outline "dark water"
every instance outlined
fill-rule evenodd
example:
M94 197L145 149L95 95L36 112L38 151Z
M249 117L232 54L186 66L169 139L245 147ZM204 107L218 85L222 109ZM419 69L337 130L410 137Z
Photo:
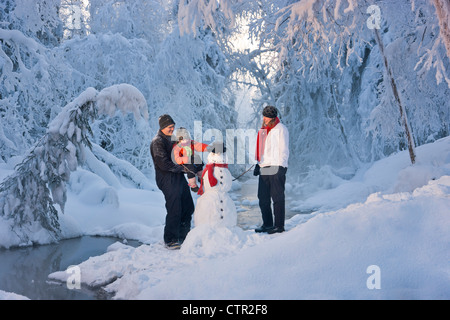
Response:
M22 295L34 300L82 300L103 299L107 298L99 291L90 290L86 288L76 289L68 289L66 283L49 282L48 275L53 272L66 270L71 265L76 265L86 260L90 257L100 255L106 252L107 247L121 239L109 237L102 237L84 236L79 238L63 240L56 244L44 245L19 248L13 248L8 250L0 249L0 290L11 292ZM138 243L129 242L128 245L138 245Z

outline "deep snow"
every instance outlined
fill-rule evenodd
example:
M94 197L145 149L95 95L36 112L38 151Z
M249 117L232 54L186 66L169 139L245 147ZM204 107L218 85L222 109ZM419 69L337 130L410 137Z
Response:
M361 169L354 178L348 181L338 178L325 169L315 172L315 177L309 176L307 181L323 180L320 184L333 186L325 191L314 186L288 184L288 188L299 194L298 200L291 202L291 210L305 211L316 210L312 215L298 214L286 222L287 232L271 236L258 234L238 227L196 228L190 231L202 235L201 247L198 242L187 243L178 251L167 251L162 244L162 233L165 213L163 195L156 189L139 190L126 187L113 187L98 176L80 168L72 174L65 214L60 221L66 237L88 234L93 235L108 235L141 240L144 244L136 248L118 242L110 246L107 253L91 258L80 264L81 280L85 285L102 287L117 299L450 299L450 293L450 209L450 136L417 149L417 164L411 166L407 152L402 152L376 162L368 168ZM5 225L0 221L0 243L4 246L12 245ZM51 279L65 282L69 274L63 270L48 275ZM248 200L234 198L239 211L240 205L248 204ZM17 297L0 291L0 299L11 299ZM375 276L380 289L368 289ZM233 191L236 195L244 183L235 183ZM5 164L0 178L8 172ZM253 178L245 183L256 183Z

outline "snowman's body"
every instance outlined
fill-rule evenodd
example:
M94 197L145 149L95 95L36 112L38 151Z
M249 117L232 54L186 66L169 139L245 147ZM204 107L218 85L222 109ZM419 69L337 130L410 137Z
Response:
M194 222L195 226L204 225L234 227L237 223L237 214L235 204L228 194L232 186L232 176L228 169L224 167L215 166L213 169L213 174L218 183L214 187L209 180L209 172L205 172L203 176L203 184L204 192L202 196L198 199L194 214ZM226 163L226 156L223 154L218 154L210 153L208 157L208 164L217 164L221 165Z
M211 185L208 171L203 176L203 183L204 193L198 198L194 214L194 222L195 226L188 234L182 246L181 251L185 253L189 253L197 255L213 255L237 250L242 244L242 239L247 239L242 234L243 231L237 226L237 214L235 204L228 194L232 186L232 175L226 167L215 166L212 173L217 181L217 185ZM226 164L226 155L210 153L208 157L208 163ZM208 166L203 169L206 170Z

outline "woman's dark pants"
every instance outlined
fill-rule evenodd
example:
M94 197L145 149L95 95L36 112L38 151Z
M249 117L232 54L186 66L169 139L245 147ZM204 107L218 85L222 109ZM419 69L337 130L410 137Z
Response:
M260 209L262 214L263 226L268 227L284 227L285 219L285 185L287 168L279 166L272 166L270 167L262 167L258 185L258 196ZM271 202L273 201L273 215L272 214ZM273 219L274 215L275 219L275 225Z

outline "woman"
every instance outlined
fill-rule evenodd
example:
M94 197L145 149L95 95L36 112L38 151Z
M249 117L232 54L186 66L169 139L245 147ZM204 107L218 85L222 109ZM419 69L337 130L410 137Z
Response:
M263 110L263 124L258 133L256 152L256 159L258 163L255 168L254 173L255 176L259 175L258 190L258 199L263 221L263 225L255 230L257 233L266 232L270 234L284 232L285 214L285 185L289 154L289 133L286 126L281 123L278 117L278 112L276 108L272 106L266 106ZM271 206L273 200L273 215ZM276 218L274 222L273 216Z

